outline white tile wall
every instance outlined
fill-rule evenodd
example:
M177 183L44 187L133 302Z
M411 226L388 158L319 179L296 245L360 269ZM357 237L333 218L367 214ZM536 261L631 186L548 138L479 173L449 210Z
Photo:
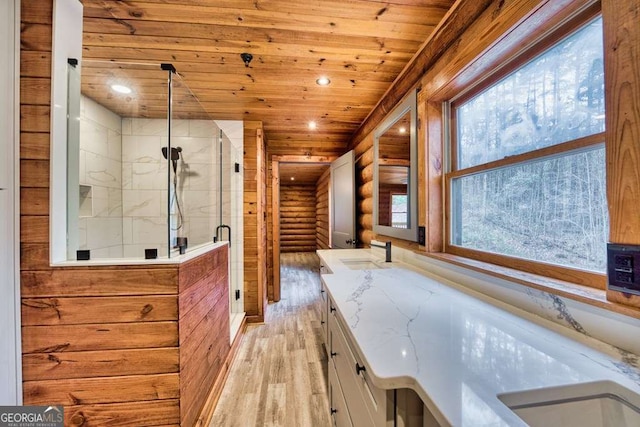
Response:
M162 119L121 118L88 98L82 98L81 140L80 165L81 184L91 185L93 217L80 219L80 241L83 246L92 250L92 258L143 257L145 248L157 248L161 257L166 256L167 228L166 224L167 202L167 162L162 156L161 148L167 144L167 121ZM174 120L172 128L172 147L182 147L181 159L178 163L178 193L184 215L184 223L182 229L172 231L173 236L188 236L190 247L211 241L217 227L221 222L231 226L231 289L243 289L243 168L240 173L234 173L234 163L243 164L243 126L241 121ZM223 176L222 186L224 219L219 218L219 196L220 180L219 135L220 127L224 127ZM232 309L237 312L243 312L243 301L232 298ZM177 210L174 204L172 210L172 224L177 224Z
M166 137L167 125L166 120L123 118L122 170L123 206L125 235L129 232L133 233L131 239L125 238L125 245L134 245L125 247L125 255L138 252L140 248L135 246L142 242L152 243L161 246L166 246L166 223L158 213L167 213L167 160L163 158L161 149L169 142ZM215 189L217 182L215 178L218 128L214 122L198 120L174 120L172 128L172 147L182 147L181 158L178 162L178 198L183 214L183 226L178 230L178 211L176 203L172 204L171 214L172 236L187 236L190 246L210 242L218 222L217 193ZM136 220L147 220L143 228ZM150 240L150 236L156 236L156 240Z
M121 135L121 121L120 117L89 98L82 96L81 101L79 171L79 184L91 186L91 200L86 201L92 205L87 210L91 214L79 220L79 249L90 249L92 258L107 258L115 255L122 256L122 239L123 235L122 222L122 203L121 190L122 186Z

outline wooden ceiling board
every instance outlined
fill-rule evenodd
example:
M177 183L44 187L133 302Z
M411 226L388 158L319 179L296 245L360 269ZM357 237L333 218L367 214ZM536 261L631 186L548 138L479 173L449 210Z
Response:
M141 1L82 0L84 7L83 60L96 59L115 62L172 63L199 101L194 107L181 98L176 101L184 117L193 117L201 106L214 120L262 120L269 153L285 155L335 155L344 153L352 136L452 6L453 0L148 0ZM90 97L121 115L163 116L167 98L160 93L164 83L135 70L132 74L135 95L123 98L114 95L102 81L109 78L112 64L83 68L83 91ZM331 86L319 87L314 81L324 74L331 79ZM247 68L239 56L244 51L255 56ZM317 122L317 130L309 130L308 121Z
M280 186L295 185L315 185L320 177L330 166L326 164L294 163L279 163L280 181ZM290 180L293 176L294 180Z

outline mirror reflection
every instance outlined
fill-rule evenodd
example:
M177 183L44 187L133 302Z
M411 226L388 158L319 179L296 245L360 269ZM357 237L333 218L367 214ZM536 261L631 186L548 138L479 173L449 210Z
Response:
M378 156L377 160L378 166L378 225L404 229L408 228L408 203L410 167L410 143L411 111L408 111L378 137Z

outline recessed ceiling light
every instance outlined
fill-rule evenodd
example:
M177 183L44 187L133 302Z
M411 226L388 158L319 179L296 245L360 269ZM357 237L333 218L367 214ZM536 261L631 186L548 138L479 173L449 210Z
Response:
M309 129L313 130L317 128L317 125L315 121L310 121L308 124Z
M293 176L289 179L292 181L296 180L295 179Z
M116 92L124 94L130 94L132 91L129 87L117 84L112 84L114 85L111 85L112 90L116 91Z
M321 86L328 86L331 82L329 78L325 76L321 76L323 77L319 77L316 81L317 84Z
M400 127L399 129L399 133L406 133L406 128L404 127Z

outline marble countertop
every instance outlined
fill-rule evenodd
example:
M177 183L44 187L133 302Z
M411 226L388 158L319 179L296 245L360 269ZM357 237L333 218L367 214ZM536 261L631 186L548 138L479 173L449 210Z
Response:
M501 393L610 379L640 394L640 372L612 354L608 354L449 286L447 282L399 262L383 263L368 249L318 250L321 259L333 274L323 274L322 278L340 316L352 335L374 384L382 389L413 388L436 416L455 426L526 426L524 422L496 397ZM350 260L371 261L384 268L357 270L349 268Z

